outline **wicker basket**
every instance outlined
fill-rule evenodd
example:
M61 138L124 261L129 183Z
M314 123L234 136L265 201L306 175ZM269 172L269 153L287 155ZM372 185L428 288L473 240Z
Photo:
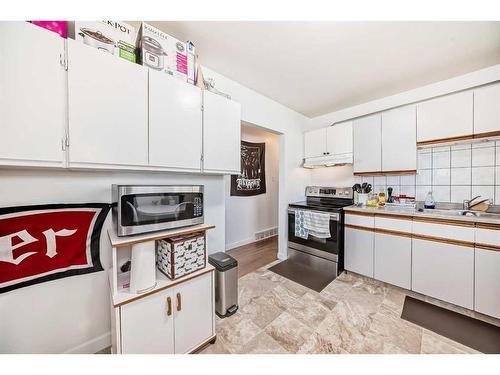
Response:
M201 269L205 268L206 264L206 245L205 232L201 232L188 237L184 237L170 238L157 241L156 262L159 270L172 280L184 276Z

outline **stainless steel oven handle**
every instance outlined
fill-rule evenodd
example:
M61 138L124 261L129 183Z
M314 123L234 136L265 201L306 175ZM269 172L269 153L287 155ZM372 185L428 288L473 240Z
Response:
M339 221L339 214L337 213L330 213L330 220L337 221ZM313 212L320 213L324 214L326 212L316 210L304 209L302 210L305 211L309 211ZM290 208L288 209L288 213L295 214L295 210ZM300 208L299 210L301 210Z

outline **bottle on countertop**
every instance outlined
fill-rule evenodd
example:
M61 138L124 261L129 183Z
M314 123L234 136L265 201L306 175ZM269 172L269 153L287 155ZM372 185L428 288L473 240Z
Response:
M394 199L392 195L393 191L393 188L392 187L388 187L387 189L388 193L387 199L387 203L393 203L394 201Z
M431 190L427 195L424 204L424 208L427 209L435 209L435 201L433 197Z

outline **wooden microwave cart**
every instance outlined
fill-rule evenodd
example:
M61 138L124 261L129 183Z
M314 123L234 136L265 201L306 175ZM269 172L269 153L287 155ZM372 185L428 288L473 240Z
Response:
M112 268L108 273L111 301L111 320L112 354L177 354L192 353L215 341L214 268L206 262L206 267L177 279L172 280L156 269L157 284L153 289L141 294L130 293L127 289L118 290L118 265L122 259L130 257L131 246L138 243L192 235L196 233L202 234L216 226L210 225L199 225L191 227L151 233L129 237L117 237L113 229L107 230L112 248Z

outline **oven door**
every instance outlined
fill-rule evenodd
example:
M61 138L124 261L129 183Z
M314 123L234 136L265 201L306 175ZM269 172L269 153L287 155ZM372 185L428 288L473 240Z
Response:
M339 254L341 250L342 236L342 226L340 213L331 214L330 223L330 238L319 238L309 235L307 239L302 238L295 235L295 213L293 209L288 209L288 247L300 251L323 258L337 262L339 261Z
M127 235L174 228L203 223L203 187L161 186L120 186L121 191L118 195L119 199L118 205L118 235Z

